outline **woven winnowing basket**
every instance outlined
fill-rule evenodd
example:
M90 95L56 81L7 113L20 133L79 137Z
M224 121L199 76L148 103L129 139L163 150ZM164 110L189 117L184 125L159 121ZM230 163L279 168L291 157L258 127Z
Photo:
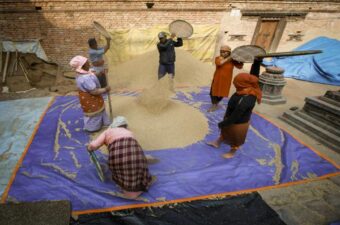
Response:
M93 21L93 25L95 29L105 37L108 38L112 38L110 34L99 22Z
M169 24L169 29L170 33L175 33L177 37L185 38L190 37L193 33L193 28L191 24L183 20L175 20Z
M259 46L253 45L243 45L245 46L240 46L234 49L231 54L232 59L239 62L250 63L252 63L254 60L255 56L259 55L263 55L267 52L264 49Z

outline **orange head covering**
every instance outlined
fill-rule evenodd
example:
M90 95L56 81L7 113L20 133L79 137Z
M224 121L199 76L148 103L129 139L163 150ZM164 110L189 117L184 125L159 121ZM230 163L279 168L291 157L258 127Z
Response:
M236 93L240 95L251 95L256 96L257 100L257 101L260 105L261 101L262 95L262 92L259 86L259 81L257 77L253 75L246 73L238 73L240 74L236 75L233 81L233 83L236 89Z

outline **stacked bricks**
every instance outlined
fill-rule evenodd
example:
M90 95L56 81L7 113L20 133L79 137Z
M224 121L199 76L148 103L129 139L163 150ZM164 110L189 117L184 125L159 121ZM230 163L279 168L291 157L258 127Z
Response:
M234 7L244 10L274 10L295 11L299 10L312 12L313 10L317 10L321 12L334 11L340 12L340 6L339 2L330 0L326 1L286 1L278 0L266 1L236 0L232 1L224 0L121 0L114 1L110 0L74 0L70 1L60 0L0 0L0 40L7 40L20 41L36 39L40 39L42 45L46 53L50 60L62 65L65 69L69 69L68 63L72 56L79 54L83 55L87 55L87 41L89 37L99 37L97 32L92 28L92 21L96 20L101 23L104 27L110 30L124 28L147 28L156 25L165 25L177 19L183 19L194 25L209 24L220 24L224 15ZM147 9L145 2L154 2L153 9Z
M145 28L160 24L165 25L176 19L183 19L195 25L202 24L219 24L222 17L227 8L225 1L218 0L192 1L149 1L154 3L153 9L147 9L144 1L107 1L89 0L85 1L77 0L70 1L58 0L51 1L43 0L33 0L29 1L25 0L18 1L2 0L0 3L0 40L24 41L26 40L39 39L49 59L61 65L66 69L70 69L68 65L69 60L75 55L79 54L87 56L88 47L87 42L88 38L93 37L99 38L99 34L94 29L91 22L95 20L102 24L106 29L115 29L135 27L136 28Z

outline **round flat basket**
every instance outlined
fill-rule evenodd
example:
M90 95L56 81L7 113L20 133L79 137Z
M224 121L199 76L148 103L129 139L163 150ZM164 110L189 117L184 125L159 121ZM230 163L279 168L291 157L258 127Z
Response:
M75 79L76 75L76 72L74 71L65 71L63 74L64 77L71 79Z
M254 60L255 56L259 55L263 55L267 53L266 52L262 47L255 45L244 45L236 48L231 52L231 56L233 60L240 62L247 63L252 63Z
M93 25L95 29L105 37L108 38L112 39L111 35L110 34L99 22L93 21Z
M177 37L183 38L187 38L191 36L193 33L193 28L191 24L183 20L175 20L169 24L169 29L170 33L175 33Z

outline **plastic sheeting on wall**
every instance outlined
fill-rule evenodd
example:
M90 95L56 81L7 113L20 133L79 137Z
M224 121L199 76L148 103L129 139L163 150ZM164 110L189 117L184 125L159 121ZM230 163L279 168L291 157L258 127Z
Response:
M2 51L5 52L13 52L17 51L23 53L33 53L37 55L37 57L46 61L48 61L48 58L46 54L39 41L38 40L36 41L24 41L20 42L6 41L2 41L3 48Z
M110 49L106 55L107 58L110 64L118 64L131 59L134 57L156 49L159 40L157 34L162 31L169 33L167 26L163 25L164 26L158 26L142 29L133 28L129 29L113 30L109 31L112 37ZM184 44L181 48L190 52L191 52L194 57L202 61L211 62L214 56L217 37L219 29L219 25L195 25L193 35L189 38L183 40ZM104 37L100 43L105 44Z

